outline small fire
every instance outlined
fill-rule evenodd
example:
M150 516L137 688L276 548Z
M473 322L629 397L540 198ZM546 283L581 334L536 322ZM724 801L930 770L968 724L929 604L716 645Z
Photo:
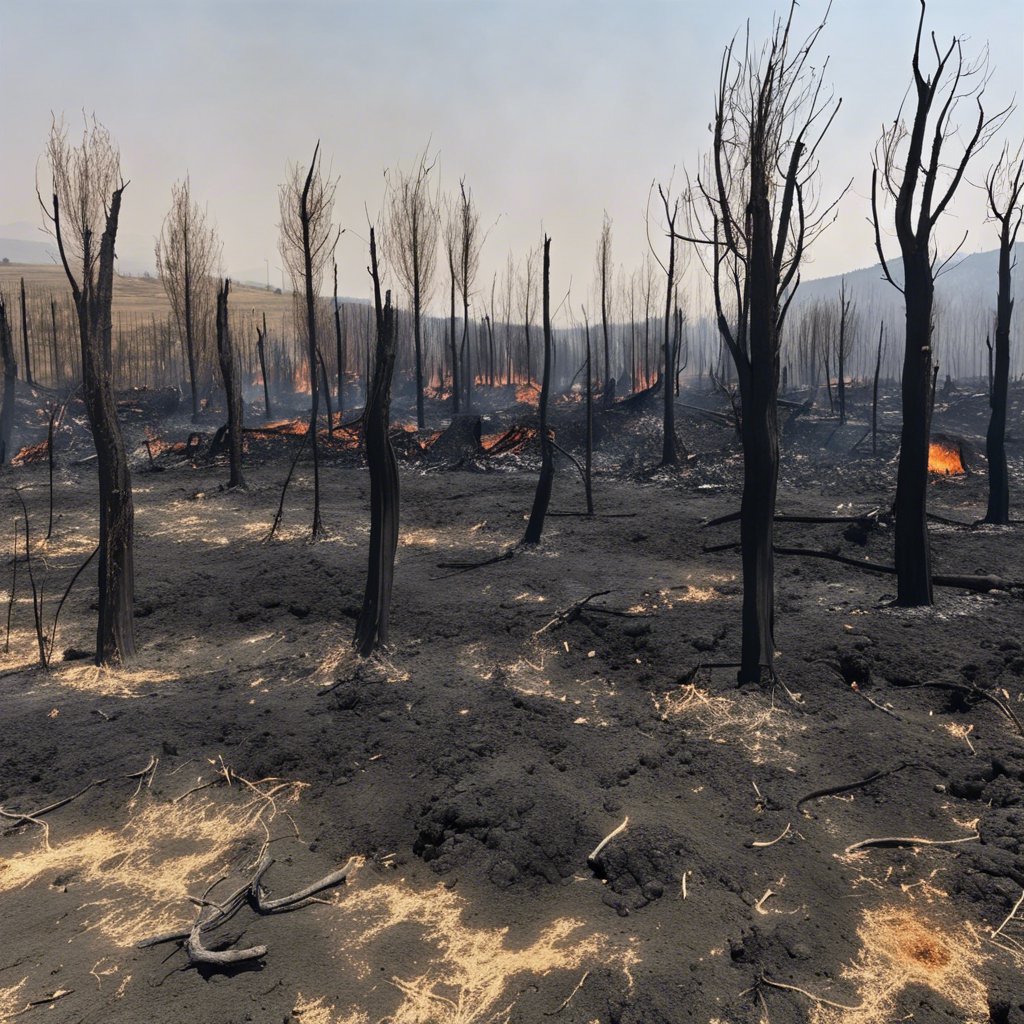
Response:
M928 468L930 473L946 475L963 475L965 471L959 450L945 443L939 442L930 442Z
M42 461L47 458L48 452L48 441L44 440L34 444L23 447L12 459L12 465L19 466L27 465Z
M540 392L533 384L517 385L515 392L515 398L517 402L537 406L539 405Z

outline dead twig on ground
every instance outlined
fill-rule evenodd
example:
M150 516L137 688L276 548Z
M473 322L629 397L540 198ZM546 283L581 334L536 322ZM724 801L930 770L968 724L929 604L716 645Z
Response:
M539 636L555 625L575 621L593 599L613 593L612 589L595 592L576 602L568 608L558 612L553 618L542 627L534 632L533 636ZM590 609L597 612L597 609Z
M799 811L804 803L825 797L846 793L866 786L874 782L902 771L909 767L917 767L917 763L903 762L893 768L874 772L865 778L854 782L841 784L812 791L799 799L795 805L795 809Z
M963 837L945 840L935 840L922 837L884 837L872 838L856 842L845 848L844 852L845 856L863 849L881 847L932 846L952 845L980 839L980 834L976 832L972 835Z
M318 893L344 882L359 863L359 858L353 857L342 868L291 894L275 899L268 899L261 880L275 861L268 855L264 855L250 879L232 893L225 901L218 903L209 900L210 891L224 878L218 879L197 902L201 907L189 930L164 933L141 941L137 948L146 948L169 942L180 942L191 965L200 964L217 967L224 967L265 957L269 949L265 944L238 949L210 950L204 942L203 937L228 921L244 906L249 905L257 914L266 915L298 909L310 903Z
M583 974L580 979L565 1000L553 1011L545 1011L545 1016L556 1016L567 1007L573 998L582 987L591 972L587 969Z
M596 872L598 869L597 859L601 852L612 840L626 829L630 818L626 816L623 822L601 840L591 853L587 856L587 865Z

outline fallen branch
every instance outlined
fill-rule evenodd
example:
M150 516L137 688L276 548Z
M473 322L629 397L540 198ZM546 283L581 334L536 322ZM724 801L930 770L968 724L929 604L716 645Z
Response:
M752 848L765 848L773 846L788 836L791 830L791 824L787 823L782 833L774 839L767 841L755 840L745 844Z
M759 979L760 983L782 990L796 992L820 1004L851 1012L863 1009L866 1004L863 1002L855 1006L836 1002L814 994L800 987L775 981L762 974Z
M603 590L591 594L562 611L557 612L555 617L538 630L534 632L534 636L539 636L555 625L575 621L591 601L598 597L607 595L613 592L612 590Z
M879 847L932 846L947 845L952 845L981 839L978 832L972 835L964 837L946 840L934 840L921 837L882 837L863 840L850 845L843 852L847 855L863 849Z
M161 934L138 942L138 948L146 948L172 941L181 942L191 965L200 964L222 967L262 958L267 955L268 946L260 945L239 949L211 950L204 943L203 934L213 931L231 919L243 906L248 905L260 915L279 913L305 906L318 893L344 882L360 860L354 856L340 869L294 893L275 899L267 899L262 884L263 877L275 861L267 854L262 858L253 875L244 885L237 889L222 903L209 902L208 898L213 886L197 901L201 908L189 930Z
M1009 721L1013 723L1020 735L1024 736L1024 725L1010 706L991 693L979 687L941 681L929 681L917 685L924 688L933 688L946 689L964 693L977 698L986 700L995 705Z
M564 1001L553 1011L545 1011L545 1016L555 1016L567 1007L574 996L579 991L590 974L590 970L586 970L583 974L578 982Z
M895 774L909 767L916 767L916 763L906 762L902 763L890 769L875 772L863 779L857 781L824 788L813 791L802 797L795 803L795 809L799 811L802 805L807 802L825 797L849 792L866 786L878 780Z
M1024 582L1010 581L994 575L932 575L933 585L986 593L993 590L1006 591L1010 592L1024 590ZM836 552L802 548L793 548L773 546L775 554L819 558L834 561L860 569L888 575L896 575L896 568L860 560L841 555Z
M7 827L5 834L27 823L39 823L38 819L50 813L67 805L95 787L105 784L109 779L103 778L92 782L82 789L68 797L64 798L32 812L24 814L10 811L0 806L0 816L13 820L14 823Z
M596 872L598 868L597 862L597 858L610 841L620 834L626 829L629 820L628 815L622 823L600 841L591 853L587 856L587 865Z
M491 558L476 562L446 562L438 563L437 567L441 569L451 569L455 571L442 576L431 577L432 582L494 564L513 558L518 546L518 544L499 555Z

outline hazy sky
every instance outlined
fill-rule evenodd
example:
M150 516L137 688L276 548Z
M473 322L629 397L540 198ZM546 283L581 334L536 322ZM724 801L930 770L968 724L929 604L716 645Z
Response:
M518 257L546 231L552 236L553 287L564 291L572 275L574 302L587 299L603 210L613 219L613 258L631 270L646 248L643 215L650 183L693 168L707 145L714 86L723 45L749 19L756 39L769 30L772 6L753 0L606 2L563 0L380 0L376 2L283 0L3 0L0 22L0 89L4 146L0 166L0 224L40 221L34 190L35 165L47 137L51 111L64 112L77 133L83 109L98 116L118 141L129 186L124 197L119 250L123 256L147 257L168 203L171 184L186 173L221 230L227 271L238 277L264 279L267 258L272 282L280 285L277 189L288 161L308 161L318 137L339 181L335 219L349 230L340 243L341 292L366 295L366 210L374 217L382 201L384 167L410 162L430 139L446 189L466 176L489 232L479 278L485 289L510 250ZM882 123L893 119L908 83L919 0L837 0L817 50L844 105L821 153L824 192L831 195L854 178L837 222L813 252L808 278L875 263L868 217L869 155ZM970 54L989 44L993 75L985 98L994 110L1024 92L1024 5L1015 0L930 0L927 21L942 43L960 33ZM967 188L947 237L970 228L966 252L995 247L994 229L984 224L981 191ZM825 0L804 0L796 18L800 34L825 12ZM971 176L978 183L995 152L984 152ZM1017 112L1007 134L1020 136L1024 120Z

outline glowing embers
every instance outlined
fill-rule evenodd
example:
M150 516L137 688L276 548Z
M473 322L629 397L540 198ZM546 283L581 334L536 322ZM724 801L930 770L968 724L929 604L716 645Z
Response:
M664 721L672 720L693 721L705 730L707 739L714 743L738 745L744 749L755 763L796 757L795 752L779 743L780 738L805 730L806 726L799 724L787 713L775 705L773 697L767 705L758 695L746 694L736 700L711 694L690 682L653 700Z
M965 471L960 452L957 448L945 442L933 441L929 447L928 469L930 473L941 475L963 475Z
M810 1024L884 1024L902 1018L898 1013L901 995L912 985L931 990L954 1007L956 1019L968 1024L981 1024L989 1019L986 989L977 976L985 960L977 933L968 923L945 927L917 912L888 906L864 912L858 932L861 948L853 964L843 969L842 975L856 986L861 999L857 1005L844 1005L836 1002L816 1001L810 1016Z
M385 1019L391 1024L498 1024L508 1019L520 993L526 986L519 981L522 975L542 976L554 971L574 971L618 961L629 982L629 968L638 960L631 950L614 949L606 935L585 931L581 921L562 917L545 926L531 944L517 948L508 942L508 928L475 927L466 922L467 911L473 910L464 900L441 884L423 893L413 891L400 881L347 892L338 903L347 917L339 932L347 952L366 961L356 965L365 980L375 983L373 966L394 958L392 929L418 929L424 953L415 959L417 973L411 976L398 972L390 979L400 996L398 1006ZM364 1019L353 1008L340 1016L320 1000L304 1004L321 1015L310 1018L320 1024L360 1024Z
M287 818L286 834L294 834L294 825L284 808L296 799L303 784L265 780L258 784L235 782L226 801L216 803L202 796L188 796L175 803L147 803L133 814L121 829L100 828L60 842L53 829L30 851L0 860L0 893L27 886L42 879L67 879L66 884L87 900L78 909L89 917L82 922L85 931L97 931L118 947L128 947L156 933L187 927L195 914L187 894L205 889L211 879L233 864L241 870L257 861L271 837L271 827L279 814Z
M532 384L522 384L516 386L515 393L515 398L516 402L533 406L539 406L540 392L539 388Z

